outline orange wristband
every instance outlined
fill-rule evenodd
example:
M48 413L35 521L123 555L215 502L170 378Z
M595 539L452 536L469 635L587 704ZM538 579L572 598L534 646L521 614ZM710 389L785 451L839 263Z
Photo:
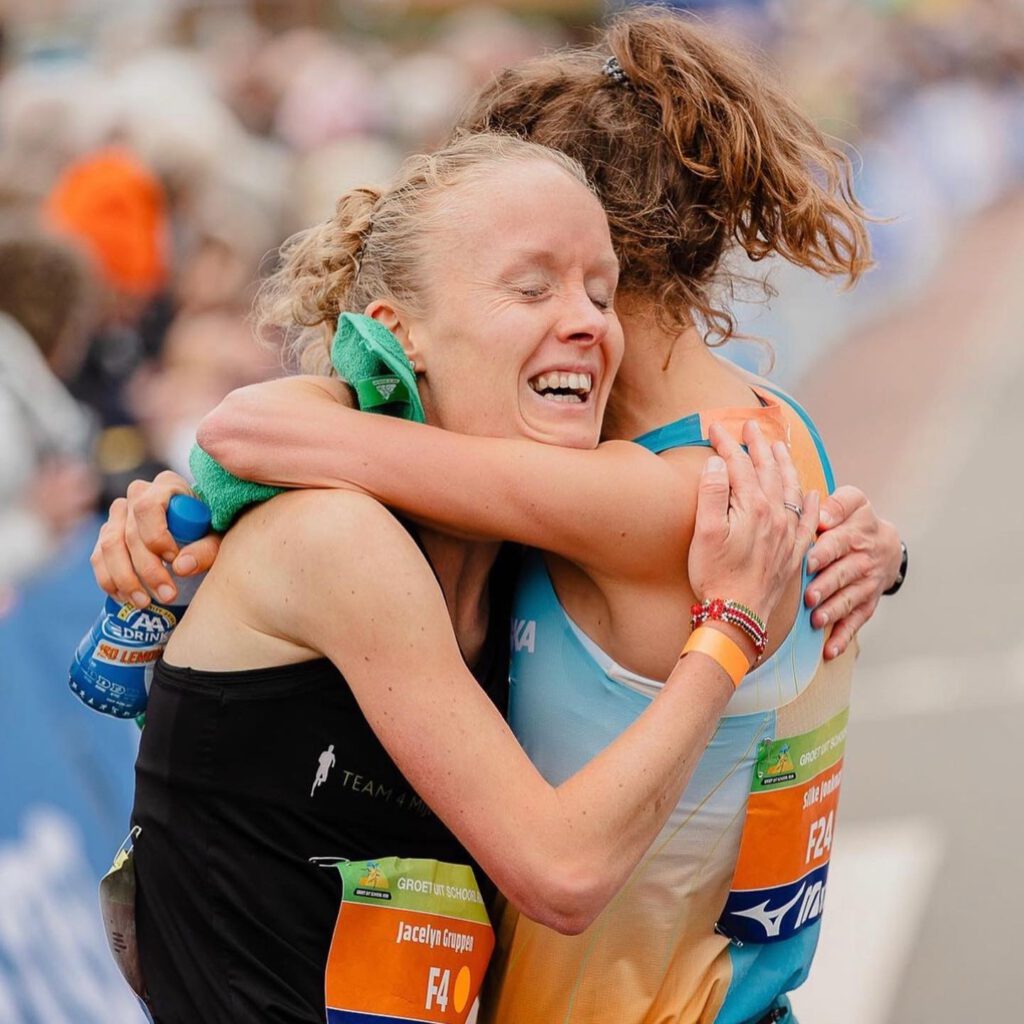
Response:
M750 667L749 659L735 642L718 630L703 625L692 632L681 653L681 657L693 652L702 653L710 657L724 669L732 681L734 686L738 688Z

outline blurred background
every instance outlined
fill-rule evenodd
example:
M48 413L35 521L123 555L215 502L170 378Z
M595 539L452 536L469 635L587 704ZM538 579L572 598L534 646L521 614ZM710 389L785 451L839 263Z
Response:
M70 654L102 604L87 564L101 512L131 479L169 467L184 473L197 420L229 390L282 372L277 355L254 345L245 319L263 257L291 232L327 215L345 187L386 178L403 155L440 142L464 100L501 68L550 47L582 42L615 5L575 0L472 4L441 0L6 0L0 4L0 853L0 1023L107 1024L141 1019L111 962L100 928L94 887L128 828L136 727L88 712L65 687ZM873 229L878 268L852 293L781 265L768 269L778 296L769 303L737 300L743 330L772 341L775 379L798 393L832 445L839 480L859 484L911 545L909 582L863 633L843 803L819 958L810 982L794 999L804 1024L952 1024L967 1019L1020 1020L1012 958L1024 903L1016 857L1022 829L1015 754L1024 724L1024 645L1017 617L1024 564L1019 448L1024 436L1024 186L1024 8L1018 0L709 0L684 6L754 41L825 129L850 144L861 198L882 220ZM763 349L734 342L729 356L757 368Z

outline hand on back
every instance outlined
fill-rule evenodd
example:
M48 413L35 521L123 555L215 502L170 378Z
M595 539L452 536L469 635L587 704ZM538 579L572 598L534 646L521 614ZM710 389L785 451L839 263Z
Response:
M803 558L814 539L819 510L819 496L814 492L802 495L796 470L784 443L768 444L756 423L747 422L742 435L750 455L722 428L716 425L711 427L710 438L718 455L710 457L700 480L695 528L688 561L689 582L699 599L719 598L741 602L767 621L787 586L801 569ZM799 516L787 504L803 510Z
M844 652L861 626L872 617L883 594L895 581L901 564L902 551L899 533L893 524L879 517L862 491L855 487L847 485L836 489L822 504L820 526L823 534L808 555L808 569L817 574L806 588L805 603L814 609L811 623L817 628L833 627L823 656L828 661Z

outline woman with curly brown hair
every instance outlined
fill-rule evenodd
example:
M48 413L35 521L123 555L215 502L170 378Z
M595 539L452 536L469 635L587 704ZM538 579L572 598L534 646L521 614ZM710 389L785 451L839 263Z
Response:
M678 634L727 612L720 603L696 603L684 566L695 528L694 496L707 453L709 424L760 424L744 436L788 443L806 489L833 487L827 456L814 427L793 400L715 357L708 343L731 335L733 321L713 290L727 275L722 260L737 247L755 260L774 254L817 272L855 279L870 265L863 212L851 194L848 163L753 63L685 18L649 9L617 18L594 49L553 54L504 73L476 102L460 127L505 131L560 149L580 160L606 208L623 271L616 305L626 336L625 352L596 451L566 450L541 430L530 440L473 437L364 416L324 400L308 382L287 381L235 393L205 424L199 440L218 460L240 475L289 486L357 486L414 517L463 535L513 539L548 552L528 556L513 610L510 724L549 782L567 778L636 720L676 663ZM623 890L582 935L562 936L510 910L504 917L485 1019L503 1022L698 1021L722 1024L781 1019L790 1012L786 994L806 977L819 931L842 764L854 633L899 574L900 548L895 532L851 489L837 495L853 512L821 541L768 622L762 660L733 697L670 820ZM164 583L151 552L169 551L158 508L173 480L134 502L131 547L143 579ZM568 354L525 381L536 401L586 409L592 398L587 373ZM560 284L541 264L513 273L507 285L540 308L559 300ZM330 325L338 309L323 292L315 304L297 311L301 323ZM136 581L121 551L111 576L122 589ZM617 784L628 789L641 778L627 770ZM429 396L432 371L424 369L419 389ZM815 632L801 594L817 607Z

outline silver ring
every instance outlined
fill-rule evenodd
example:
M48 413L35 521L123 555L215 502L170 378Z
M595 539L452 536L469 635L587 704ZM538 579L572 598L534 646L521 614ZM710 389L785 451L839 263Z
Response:
M803 510L800 506L792 502L784 501L783 504L786 509L793 512L797 515L798 519L802 518Z

